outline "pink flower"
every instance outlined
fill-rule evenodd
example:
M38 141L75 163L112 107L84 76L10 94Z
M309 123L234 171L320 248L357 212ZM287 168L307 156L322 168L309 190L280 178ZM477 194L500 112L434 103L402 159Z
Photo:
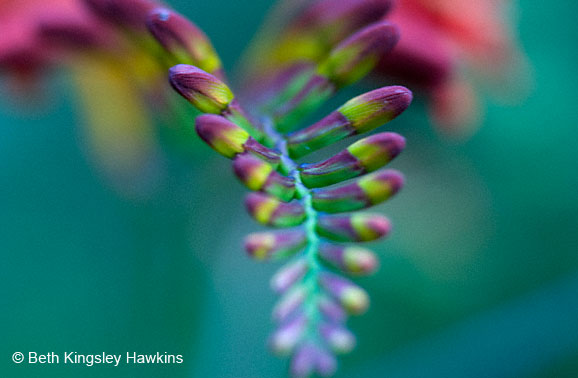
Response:
M380 68L381 72L405 84L421 89L429 99L430 111L433 121L445 132L452 134L463 134L467 127L476 125L480 120L481 114L472 76L481 76L484 80L497 83L505 79L512 81L511 73L517 73L514 77L518 79L527 74L525 60L518 46L508 21L506 11L511 2L506 0L398 0L392 11L385 18L399 26L402 36L393 53L381 61Z

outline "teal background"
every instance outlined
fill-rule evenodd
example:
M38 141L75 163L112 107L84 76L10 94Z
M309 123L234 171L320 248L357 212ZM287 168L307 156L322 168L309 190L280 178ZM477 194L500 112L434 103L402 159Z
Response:
M276 265L257 264L247 258L241 248L243 236L258 228L245 213L242 203L244 189L233 179L229 163L193 139L179 149L164 148L166 173L152 194L138 199L127 198L111 188L87 158L71 85L63 75L55 75L46 84L51 100L42 110L15 109L11 100L0 105L0 376L5 377L221 377L249 378L285 376L287 361L270 356L264 345L272 326L269 313L276 299L267 286ZM395 232L389 240L374 246L381 256L382 268L375 276L361 280L373 299L370 312L350 322L360 342L353 354L343 357L337 377L544 378L578 377L578 114L575 101L578 92L576 4L561 0L547 6L520 0L520 37L534 67L535 91L522 105L506 107L488 103L486 120L480 131L465 143L444 142L430 128L420 101L391 126L407 137L408 147L393 165L408 178L405 190L381 208L394 222ZM220 0L209 2L170 2L198 23L213 40L230 70L271 2ZM12 364L11 355L16 351L100 353L170 353L184 355L183 365L72 366Z

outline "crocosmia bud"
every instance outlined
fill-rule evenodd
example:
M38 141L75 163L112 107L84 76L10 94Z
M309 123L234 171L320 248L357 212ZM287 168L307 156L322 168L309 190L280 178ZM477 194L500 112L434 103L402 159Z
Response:
M219 114L226 110L233 100L234 96L228 86L216 77L196 67L184 64L180 64L171 68L169 72L169 80L174 89L186 99L198 108L201 112L208 113Z
M250 256L257 260L280 259L291 255L302 249L306 242L306 238L305 231L301 228L290 229L278 231L273 231L254 233L248 235L245 240L245 248Z
M319 234L331 240L342 242L359 242L376 240L385 236L391 231L391 222L386 218L377 214L355 213L344 215L324 215L319 218L316 229Z
M354 245L339 245L328 243L324 243L320 246L319 253L323 261L345 273L360 275L365 275L373 273L378 268L378 260L373 252L365 248Z
M300 166L301 178L304 184L310 188L323 187L344 181L378 169L387 164L399 154L405 146L405 139L400 135L393 133L380 133L360 140L334 156L322 162L313 164L303 164Z
M381 57L393 49L399 38L399 33L398 28L388 22L381 22L366 27L339 44L330 54L328 58L320 64L318 71L321 75L329 78L337 87L341 87L349 85L357 81L369 73L375 66Z
M261 191L272 195L283 201L289 201L294 197L295 191L295 186L294 179L284 176L274 170L273 165L267 162L262 159L250 154L240 154L235 157L233 166L236 175L242 183L246 185L249 189L256 191Z
M207 72L220 77L221 62L211 43L205 34L195 25L187 19L177 13L165 8L157 8L149 14L147 21L147 26L150 32L167 51L172 54L177 62L189 64L196 66Z
M336 298L347 311L352 314L360 314L366 311L369 305L369 298L366 292L360 287L349 280L333 273L324 272L319 275L319 280L321 284L332 296Z
M298 158L316 150L334 143L349 136L368 132L388 122L399 115L408 107L412 100L412 93L408 89L398 86L391 86L378 89L353 98L336 110L320 121L306 128L293 133L288 136L288 148L292 156Z
M380 203L386 200L398 192L403 184L403 177L399 172L392 170L384 170L363 176L350 183L328 188L316 189L312 190L313 196L313 207L318 210L330 213L348 212L363 209Z
M287 203L281 201L274 197L260 193L250 193L246 198L246 206L249 213L256 220L260 223L276 227L291 227L301 224L305 219L305 211L302 204L298 201L294 201Z

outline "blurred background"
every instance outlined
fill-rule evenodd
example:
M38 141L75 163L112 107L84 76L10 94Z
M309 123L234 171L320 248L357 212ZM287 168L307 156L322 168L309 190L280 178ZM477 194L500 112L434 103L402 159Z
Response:
M33 111L13 103L5 93L0 108L0 328L0 364L3 377L177 377L249 378L286 376L287 361L273 357L264 346L272 326L269 313L276 299L267 284L277 265L254 263L242 251L242 237L259 228L244 212L244 189L233 177L229 162L192 137L167 128L157 130L161 146L159 174L137 195L115 190L95 167L86 151L86 131L79 126L78 101L66 74L55 74L46 82L43 106ZM576 3L561 0L546 7L524 0L519 2L519 35L534 69L534 90L523 104L505 107L489 101L482 128L466 142L447 141L430 128L424 104L418 99L403 116L388 126L407 137L407 149L392 165L406 174L406 188L394 199L378 208L392 218L395 228L390 239L372 246L381 256L381 268L376 275L359 281L371 295L373 305L367 314L350 322L360 344L353 353L342 358L337 377L544 378L574 378L578 376L578 122L575 99L578 92ZM212 39L229 72L264 16L272 1L173 1L169 3L200 25ZM13 364L9 357L16 351L100 353L160 353L183 354L183 365L74 366ZM352 95L369 89L361 85L348 92Z

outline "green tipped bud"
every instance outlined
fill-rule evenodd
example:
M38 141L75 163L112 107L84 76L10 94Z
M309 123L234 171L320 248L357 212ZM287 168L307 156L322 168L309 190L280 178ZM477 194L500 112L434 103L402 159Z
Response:
M393 133L381 133L362 139L343 150L334 156L322 162L313 164L303 164L300 166L301 178L304 184L310 188L323 187L344 181L376 170L387 164L399 154L405 146L405 139L400 135Z
M340 270L345 273L360 275L367 275L375 272L379 264L377 258L373 252L365 248L354 245L350 246L338 245L327 243L325 243L320 246L319 253L320 257L327 263L333 267Z
M277 227L291 227L301 224L305 219L305 210L301 203L297 201L293 201L289 203L285 203L272 196L260 193L250 193L246 198L246 206L249 213L255 220L262 224Z
M281 294L285 292L304 276L308 269L308 263L304 258L300 258L291 262L284 266L272 277L271 282L271 286L272 290L279 294Z
M196 118L196 130L199 136L210 146L219 153L225 157L232 158L238 154L245 152L245 144L249 141L250 137L248 133L233 123L220 116L214 115L203 115Z
M381 215L360 213L345 215L324 215L319 217L316 229L319 234L328 239L340 242L360 242L377 240L387 235L391 230L391 224L389 220Z
M339 44L325 61L321 63L318 69L319 74L329 78L333 83L339 87L343 87L352 84L367 75L375 66L379 62L380 57L392 50L399 38L399 31L395 26L387 22L381 22L366 27Z
M340 325L336 324L323 324L320 328L323 338L327 343L335 354L345 354L350 352L354 349L356 342L355 336L348 330Z
M296 190L295 187L294 179L282 175L275 171L273 165L253 155L247 154L239 154L234 161L234 169L235 173L241 182L247 186L251 190L264 192L274 196L285 202L290 201L294 196Z
M196 67L183 64L179 64L171 68L169 72L169 79L171 84L176 91L200 110L205 113L220 114L227 109L234 99L234 95L226 84L214 76Z
M313 207L317 210L332 213L348 212L362 209L370 207L385 201L398 192L403 185L403 177L399 172L392 170L386 170L370 174L357 179L350 183L334 187L313 190Z
M320 284L326 289L329 294L338 300L345 310L349 313L357 315L364 313L367 309L369 305L369 298L366 292L361 288L349 280L335 274L327 272L324 272L319 275Z
M249 234L245 240L245 248L248 254L253 258L257 260L281 259L292 255L302 249L306 243L306 236L303 229L298 228L293 230L272 231L255 233Z
M157 8L149 14L147 21L147 26L150 32L164 48L167 51L172 54L177 62L194 65L207 72L220 77L221 62L210 41L207 37L198 27L182 16L166 8Z
M403 112L410 105L412 98L412 93L408 89L398 86L392 86L378 89L353 98L336 110L320 121L306 128L293 133L288 136L288 148L291 156L297 158L350 136L370 131L383 124L388 122Z

